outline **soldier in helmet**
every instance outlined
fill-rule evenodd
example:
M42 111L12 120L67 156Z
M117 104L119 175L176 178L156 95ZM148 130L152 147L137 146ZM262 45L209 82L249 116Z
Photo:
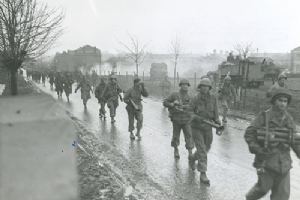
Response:
M218 111L217 100L215 96L210 93L211 88L211 81L207 78L203 78L200 82L198 86L198 94L192 99L191 104L191 109L195 116L191 122L192 134L195 145L197 150L196 151L191 158L190 163L192 169L195 169L195 162L198 161L198 166L197 168L200 173L200 182L207 184L211 183L210 182L206 174L207 168L207 155L212 143L213 139L212 131L212 127L202 121L203 119L210 120L214 121L215 123L220 124Z
M101 118L106 119L105 112L106 114L105 107L106 101L103 96L104 90L106 88L106 84L104 80L104 78L101 78L100 82L97 86L95 90L95 96L98 100L99 105L100 103L99 116Z
M107 104L108 107L110 111L111 123L114 123L115 121L116 110L119 104L118 100L120 96L120 98L121 102L123 100L120 94L122 91L120 87L117 82L117 78L115 75L111 75L109 79L109 81L104 90L102 97L106 100Z
M286 83L287 79L287 78L286 74L283 73L279 75L278 78L277 82L275 82L275 84L271 86L269 90L267 91L266 96L268 97L272 97L272 94L274 90L280 88L284 88L288 89L288 87Z
M232 102L236 100L236 93L234 88L232 84L231 83L231 78L228 74L224 79L224 83L220 90L219 91L219 97L221 101L221 103L223 110L223 116L222 121L223 123L227 123L227 116L229 108L232 104Z
M182 129L184 135L185 141L185 146L189 153L189 159L192 155L192 153L193 145L191 131L190 123L192 118L191 117L191 113L187 111L189 111L191 99L190 95L188 94L188 90L190 85L189 81L185 79L182 79L179 84L180 89L179 92L175 92L170 95L169 97L164 100L163 105L169 109L169 111L170 115L169 115L173 125L173 135L171 143L171 146L174 147L174 157L178 159L180 158L180 157L178 149L180 138L180 133Z
M83 102L84 108L85 110L87 107L87 103L88 101L91 97L90 92L93 92L91 85L87 79L86 76L83 76L81 80L77 86L76 90L75 88L75 92L76 94L79 89L81 90L81 98Z
M63 79L61 73L57 72L55 78L55 83L54 81L55 87L55 89L57 93L58 97L58 98L62 98L63 88Z
M170 93L172 83L171 85L171 83L168 79L168 76L165 76L164 80L161 81L160 84L161 89L162 93L162 97L164 98L168 97Z
M142 96L147 97L148 96L148 92L145 88L144 84L139 78L135 78L134 81L134 86L127 91L124 96L124 101L127 105L126 108L128 115L129 122L129 126L128 130L130 133L130 139L134 141L135 137L133 133L134 127L134 119L138 120L137 121L137 126L136 124L137 131L136 135L139 141L141 138L140 132L143 124L143 112L142 114L143 109L142 100Z
M290 171L292 162L290 154L291 147L300 159L300 145L295 145L295 143L286 143L281 140L280 142L273 140L273 141L264 139L267 137L259 137L259 132L260 134L262 129L269 133L275 130L275 129L281 131L287 130L286 134L291 133L295 133L296 128L293 119L287 111L287 108L291 101L292 97L290 92L285 88L275 88L271 98L271 108L258 114L254 120L246 130L244 137L252 154L255 154L255 158L253 166L257 169L258 182L253 187L246 195L246 200L256 200L261 198L271 191L271 200L288 200L290 193Z
M73 81L70 73L68 72L67 72L64 77L63 84L63 89L67 98L68 103L69 101L69 96L72 92L72 87Z

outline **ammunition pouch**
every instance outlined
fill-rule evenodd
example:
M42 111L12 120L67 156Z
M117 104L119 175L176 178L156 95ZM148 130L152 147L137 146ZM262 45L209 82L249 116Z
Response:
M270 145L271 146L276 146L280 143L282 143L285 145L293 146L294 145L300 145L300 133L296 133L291 130L293 129L280 128L276 128L278 129L270 129L268 134L269 134L267 138L266 136L267 132L266 129L258 129L257 132L257 140L265 142L265 140L268 140L268 142Z

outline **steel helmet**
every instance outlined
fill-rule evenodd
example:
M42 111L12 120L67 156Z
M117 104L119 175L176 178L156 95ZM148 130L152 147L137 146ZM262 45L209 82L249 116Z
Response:
M204 78L200 80L200 83L199 83L197 88L199 89L201 86L209 86L211 90L212 86L211 82L209 78Z
M230 75L226 75L226 78L225 76L224 81L231 81L231 79Z
M292 99L292 95L291 93L288 89L281 87L279 88L274 89L273 93L272 91L271 103L274 104L274 103L278 98L283 96L284 97L288 98L288 103L289 105Z
M282 73L278 76L278 80L283 79L287 79L287 78L286 74Z
M179 85L180 86L184 84L188 84L186 85L190 86L190 84L188 80L186 79L181 79Z
M112 75L111 74L110 79L117 79L117 76L116 75Z

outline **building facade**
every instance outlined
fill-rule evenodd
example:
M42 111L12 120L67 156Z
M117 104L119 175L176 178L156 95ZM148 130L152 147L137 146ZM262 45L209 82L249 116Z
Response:
M65 51L61 53L56 53L52 64L56 71L73 71L82 68L91 68L95 66L96 65L100 66L101 64L101 52L98 48L90 46L91 45L86 45L84 46L79 48L75 50L71 50Z
M296 73L300 73L300 47L298 47L294 49L291 52L291 72Z

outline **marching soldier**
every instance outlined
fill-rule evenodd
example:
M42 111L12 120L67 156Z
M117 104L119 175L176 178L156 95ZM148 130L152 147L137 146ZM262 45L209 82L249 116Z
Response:
M141 101L142 103L142 98L140 97L146 97L148 96L148 92L145 88L144 84L139 78L135 78L134 81L134 86L127 91L124 96L124 101L127 105L126 108L128 115L129 122L129 126L128 130L130 133L130 139L134 141L135 137L133 133L134 127L134 119L138 120L137 121L137 126L136 124L137 131L136 135L139 141L141 138L140 132L143 124L143 112L142 114L143 108Z
M57 93L58 97L58 98L62 98L63 88L63 82L61 74L58 72L57 73L55 77L55 83L54 81L55 86L55 89Z
M69 101L69 96L72 92L72 87L73 81L71 75L72 74L66 73L63 81L63 89L66 95L68 103Z
M293 142L284 142L283 138L278 139L275 135L274 139L268 135L277 129L282 138L282 136L286 135L285 139L290 137L289 133L294 134L296 128L293 119L287 111L287 108L291 101L292 97L290 92L284 88L278 88L273 90L273 94L271 100L272 108L260 113L247 129L244 136L249 148L249 151L255 155L254 166L257 169L258 181L246 195L246 200L256 200L261 198L271 190L271 200L288 200L290 193L290 171L292 162L290 154L290 148L292 148L296 154L299 159L300 157L300 149L299 140L296 144ZM262 136L261 133L265 133Z
M110 111L111 123L114 123L115 121L116 110L119 104L118 99L120 96L120 100L123 101L122 96L121 98L120 94L122 91L117 82L117 78L115 75L111 75L110 77L110 81L109 82L105 88L103 94L103 98L106 99L107 103L107 107L108 106Z
M184 135L185 141L185 146L189 153L189 158L191 158L192 154L193 144L192 137L192 133L190 124L192 117L192 116L189 109L190 108L191 98L188 93L188 89L190 85L189 81L185 79L182 79L179 84L180 89L179 92L175 92L170 95L169 97L164 100L163 105L169 109L170 117L171 120L173 125L173 134L171 144L172 147L174 147L174 157L177 159L181 158L180 157L179 153L178 148L180 141L180 133L182 129Z
M207 184L211 183L210 182L206 174L207 168L207 155L212 143L213 139L212 130L212 126L205 123L201 120L209 120L215 122L216 124L220 124L218 111L217 100L215 96L210 93L211 88L212 88L210 80L207 78L203 78L200 82L198 86L198 94L192 99L191 104L191 109L195 115L191 123L193 140L197 149L190 160L191 168L195 170L195 161L198 160L198 166L197 168L200 173L200 182Z
M96 88L95 92L95 96L98 100L98 102L100 105L99 113L99 117L102 118L103 116L104 120L106 118L105 113L106 113L105 108L106 101L105 100L103 96L104 90L106 86L106 84L104 80L104 78L101 78L100 82Z
M92 88L90 84L86 78L87 77L83 76L82 79L75 90L75 94L79 88L80 90L81 88L81 98L83 102L84 107L86 110L87 106L87 102L91 97L90 92L92 92Z
M278 77L277 83L276 81L275 84L271 86L269 90L267 91L266 96L268 97L272 97L272 95L273 91L279 88L284 88L288 89L288 87L286 83L287 77L286 75L282 73L282 75L281 73Z
M228 74L224 79L224 83L219 92L220 96L221 103L223 110L223 116L222 121L223 123L227 123L227 116L229 108L232 104L233 101L236 100L236 93L234 88L232 84L231 83L231 78Z
M169 96L171 89L171 85L172 85L170 81L169 81L167 76L165 76L165 79L161 81L160 85L162 93L162 97L165 98Z
M52 72L50 72L49 75L49 77L50 89L53 90L53 85L55 81L54 73Z

